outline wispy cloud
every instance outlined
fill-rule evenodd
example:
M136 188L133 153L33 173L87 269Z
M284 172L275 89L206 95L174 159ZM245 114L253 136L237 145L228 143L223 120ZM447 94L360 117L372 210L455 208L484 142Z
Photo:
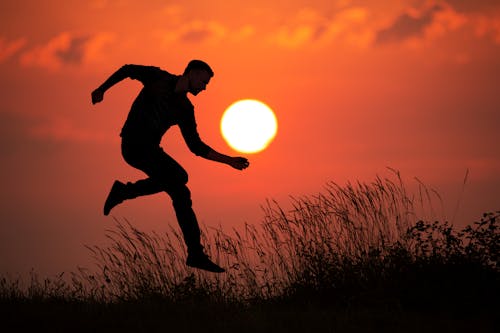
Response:
M22 49L22 48L26 43L26 39L22 38L17 39L10 41L9 41L2 37L0 37L0 63L4 61L5 61L13 56Z
M370 13L367 8L359 7L350 7L352 8L347 8L341 11L335 16L333 21L331 22L330 29L332 36L336 36L348 44L351 45L364 48L372 44L375 35L372 29L371 29L369 21Z
M304 8L297 13L290 21L277 28L275 32L271 34L269 40L279 46L293 48L301 46L312 41L320 39L324 34L328 28L329 20L317 11L310 8Z
M30 66L41 67L51 69L57 69L67 65L79 65L86 62L98 59L103 47L113 39L112 35L107 33L103 33L92 35L81 35L68 32L63 32L54 37L44 44L33 47L21 54L20 59L21 64L25 66Z
M235 29L230 28L220 22L213 20L206 21L200 20L194 20L185 23L174 29L170 29L162 34L163 41L167 43L173 43L177 42L189 44L202 43L210 43L215 44L223 42L238 42L254 36L255 30L252 25L245 25Z
M318 11L310 8L305 8L301 10L287 23L281 26L270 36L269 40L279 46L290 48L294 48L315 43L320 44L330 43L334 40L338 40L359 46L363 46L369 43L371 39L371 35L366 23L369 12L366 8L358 7L349 7L339 11L334 16L329 17Z
M419 10L413 9L409 9L394 20L390 26L378 30L376 34L375 43L379 45L386 44L393 44L405 42L411 40L414 42L418 40L422 41L428 39L442 38L462 28L464 32L471 32L480 38L485 38L497 44L500 44L500 3L496 3L488 0L483 1L451 0L447 2L441 2L437 5L429 6Z
M475 24L474 31L477 37L481 38L486 37L491 39L495 43L500 45L500 18L491 17L479 17L474 20Z
M160 33L164 42L169 43L183 43L187 44L204 43L208 43L215 44L223 42L238 42L251 37L256 32L252 25L247 24L236 28L230 27L222 21L211 19L195 19L191 18L183 7L178 5L168 5L161 10L165 18L165 22L168 22L169 26L168 30L163 30Z
M198 20L189 22L184 25L170 34L166 36L167 40L169 39L182 42L189 43L200 43L214 41L219 41L227 35L227 29L221 24L215 21L204 21Z
M331 43L343 43L347 45L363 48L372 46L395 45L406 45L412 47L420 46L426 42L449 37L454 33L468 33L472 31L479 37L485 37L500 44L500 3L492 4L488 1L470 1L452 0L446 1L424 0L419 7L408 7L395 16L390 20L387 14L374 7L351 6L347 5L332 14L327 14L315 8L303 8L268 35L268 41L275 45L291 49L321 45L331 45ZM461 56L458 62L466 62L465 58Z
M375 42L379 44L396 43L401 42L413 37L420 37L424 36L425 30L428 27L432 24L436 13L443 9L439 6L435 6L421 13L404 13L398 17L396 19L389 27L379 30L377 34Z
M70 38L68 45L62 49L58 49L54 50L54 54L62 63L69 64L80 64L83 60L85 53L86 43L91 39L87 36L80 37L76 36L77 37Z
M456 10L460 12L467 13L472 13L491 14L495 9L496 11L500 10L500 2L493 0L448 0L447 3Z
M452 8L457 13L468 19L469 27L478 38L484 38L491 41L496 44L500 44L500 1L482 0L477 0L473 1L465 0L447 0L448 8Z

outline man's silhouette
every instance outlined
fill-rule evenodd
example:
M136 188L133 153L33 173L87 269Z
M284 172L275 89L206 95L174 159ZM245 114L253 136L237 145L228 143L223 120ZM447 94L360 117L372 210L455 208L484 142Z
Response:
M171 197L174 209L188 250L187 265L214 272L224 272L222 268L212 262L204 252L200 240L200 231L196 216L192 208L191 195L187 186L188 174L174 159L164 152L160 146L161 138L171 126L178 125L183 137L189 148L196 155L218 162L227 164L236 169L241 170L249 166L248 159L241 157L231 157L217 152L202 141L198 133L194 113L194 108L187 96L188 92L195 96L205 89L214 73L208 64L199 60L190 61L182 75L173 75L157 67L137 65L124 65L107 79L102 85L92 92L92 104L102 101L106 91L114 85L126 78L139 80L144 86L133 103L120 135L122 139L121 149L123 157L128 164L144 172L149 177L133 183L129 182L125 184L119 181L115 181L105 202L103 214L108 215L111 209L125 200L164 191Z

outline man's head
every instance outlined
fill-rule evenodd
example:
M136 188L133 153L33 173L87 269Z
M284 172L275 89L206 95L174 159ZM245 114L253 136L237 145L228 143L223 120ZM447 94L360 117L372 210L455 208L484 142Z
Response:
M206 89L206 86L214 75L213 71L208 64L200 60L191 60L188 64L184 71L183 75L188 78L188 92L196 96L200 92Z

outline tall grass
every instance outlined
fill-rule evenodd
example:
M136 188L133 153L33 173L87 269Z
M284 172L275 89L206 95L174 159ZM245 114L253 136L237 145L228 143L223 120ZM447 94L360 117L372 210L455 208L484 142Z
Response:
M321 279L347 260L359 259L372 248L379 248L403 239L403 234L414 221L413 202L408 196L400 178L395 182L389 179L377 178L373 183L342 186L332 183L326 184L325 193L316 196L293 199L293 210L285 212L277 202L269 202L263 207L264 215L263 222L258 226L246 224L242 230L233 229L229 233L220 228L205 230L205 243L211 256L228 268L228 274L216 275L191 270L184 265L184 249L181 235L173 228L163 235L143 233L127 221L117 221L116 228L106 234L111 244L106 247L89 247L99 269L98 273L86 278L94 288L93 293L109 299L132 299L148 295L160 295L175 300L188 294L199 293L234 300L266 299L283 296L292 286L307 279L310 283L325 283ZM100 294L95 292L100 285Z
M355 307L361 304L391 304L396 307L427 308L463 305L498 308L500 279L499 252L500 236L498 225L500 212L487 213L477 222L457 232L448 222L422 219L422 208L429 207L433 210L430 191L420 183L418 194L409 194L399 174L395 173L393 177L383 178L378 177L371 183L356 182L342 186L332 182L327 184L321 194L291 199L291 209L284 210L278 202L268 201L263 208L264 217L260 225L248 225L230 230L205 228L203 241L210 256L228 269L226 273L218 275L188 268L185 264L185 252L182 237L174 226L164 233L145 233L125 220L116 220L116 227L107 232L108 245L88 247L97 265L93 270L81 269L72 273L69 281L63 282L62 276L44 284L33 278L27 290L5 278L0 279L0 299L43 298L77 299L98 302L136 301L143 299L159 299L170 303L199 302L206 304L261 304L265 302L314 303L332 306Z

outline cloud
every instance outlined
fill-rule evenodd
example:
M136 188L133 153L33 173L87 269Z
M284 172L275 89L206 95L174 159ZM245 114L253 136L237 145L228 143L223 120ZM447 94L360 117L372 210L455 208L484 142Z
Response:
M375 43L379 45L407 42L412 46L418 46L422 41L445 37L454 32L462 30L460 33L465 34L473 34L479 38L484 38L496 44L500 44L500 3L494 5L489 1L442 1L432 6L433 2L429 1L424 9L420 10L411 9L407 12L399 16L390 26L380 30L376 34ZM464 57L462 52L455 61L458 63L465 63L469 62L468 57Z
M420 14L410 13L405 13L401 15L394 21L392 25L384 29L378 31L376 36L375 43L380 44L396 43L401 42L413 37L422 37L425 33L425 29L433 23L436 13L442 10L442 7L438 6L434 6Z
M328 28L328 19L318 12L310 8L303 8L297 12L295 16L290 19L290 21L277 28L277 30L270 35L269 40L270 42L279 46L290 48L296 48L312 41L320 39Z
M305 24L301 24L290 28L285 26L278 29L278 30L270 39L275 42L280 46L292 48L298 47L313 40L315 35L316 37L319 31L313 26Z
M25 52L21 56L21 64L27 66L33 66L44 67L53 69L61 67L62 63L59 54L66 52L70 49L73 37L68 33L62 33L48 41L45 45L37 46Z
M446 2L455 9L460 12L467 13L477 13L488 14L495 10L500 10L500 2L493 0L447 0Z
M166 5L161 11L165 21L169 23L169 29L160 31L161 39L168 44L174 43L193 44L217 44L223 42L238 42L254 36L255 30L251 25L245 25L238 28L230 27L220 21L216 20L191 19L192 15L189 15L185 8L179 5Z
M0 63L7 60L8 59L13 56L26 44L26 40L24 38L20 38L12 41L8 41L4 38L0 36Z
M55 56L61 61L66 64L80 64L85 56L85 47L90 38L86 36L84 37L74 37L69 40L69 45L63 49L59 49L55 50Z
M474 31L476 36L480 38L484 37L488 37L492 39L494 43L499 44L500 46L500 18L479 17L474 20L475 25L474 26Z
M185 26L184 29L179 32L179 40L182 42L193 43L197 43L216 40L219 40L225 36L227 32L224 26L214 21L192 21Z
M476 37L481 38L487 38L496 44L500 44L500 2L488 0L477 0L473 1L463 0L447 0L447 6L457 14L467 18L469 25Z
M424 0L418 9L410 8L394 18L390 24L385 26L380 26L380 20L377 16L377 11L371 11L365 7L350 5L341 6L333 15L329 15L315 9L307 8L300 10L286 22L277 28L269 36L268 41L275 45L291 49L295 48L328 45L334 42L362 48L366 48L374 45L403 44L412 47L420 47L423 43L441 38L449 38L452 33L456 33L454 38L471 30L478 36L489 38L500 45L500 15L476 15L482 11L498 8L496 13L500 13L500 5L492 5L487 1L480 1L473 5L466 1ZM457 63L469 63L469 57L462 51L456 58Z
M368 25L369 12L366 8L360 7L350 7L352 8L347 8L337 13L330 25L329 30L331 35L336 37L351 45L363 48L371 45L374 38L373 30Z
M238 42L245 40L251 37L256 33L256 30L252 25L248 24L243 26L239 29L236 29L236 30L232 32L231 37L232 40Z
M176 4L165 5L161 11L165 21L170 25L168 31L163 30L161 33L163 41L167 43L172 43L174 42L188 44L217 44L225 42L240 42L252 37L255 33L255 29L251 24L246 24L239 27L228 26L223 20L193 19L191 13L186 7Z
M93 35L80 35L67 32L63 32L49 40L46 44L33 47L21 54L20 59L21 64L25 66L31 66L52 69L58 69L64 66L71 65L78 65L98 59L104 46L113 40L113 35L106 33L101 33Z
M308 8L301 9L288 23L281 26L272 34L269 39L272 43L289 48L295 48L315 43L320 44L330 43L334 40L339 40L360 46L365 45L370 38L370 34L365 25L368 15L368 10L361 7L349 7L339 11L332 17L328 17L318 11Z
M175 29L171 29L167 32L162 33L163 42L170 43L178 42L188 44L210 43L213 44L224 42L239 42L249 38L255 34L255 29L250 25L245 25L237 29L232 29L217 21L211 20L207 21L199 20L195 20L184 23Z

